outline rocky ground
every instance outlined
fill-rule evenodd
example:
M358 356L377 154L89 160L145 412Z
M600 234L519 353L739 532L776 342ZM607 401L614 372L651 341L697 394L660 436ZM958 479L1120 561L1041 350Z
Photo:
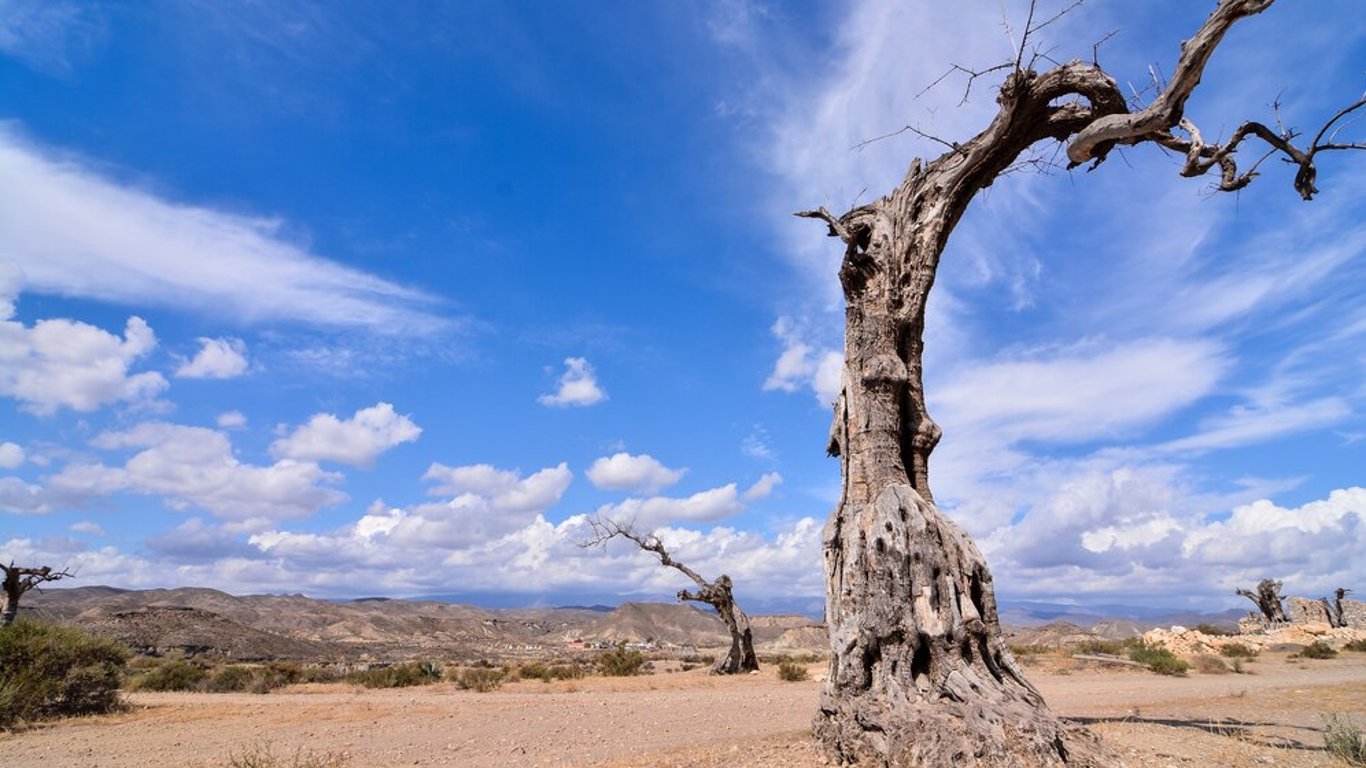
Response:
M0 736L0 765L76 768L221 768L246 751L263 747L287 758L299 749L334 758L336 766L594 766L615 768L772 766L810 768L825 764L806 734L820 688L817 681L786 683L769 667L755 676L711 678L703 670L629 678L597 678L549 683L522 681L482 695L443 684L416 689L370 690L338 685L302 686L266 694L132 694L130 711L113 716L65 721ZM1366 727L1366 654L1346 653L1332 660L1290 660L1285 653L1265 652L1241 674L1193 674L1187 677L1164 677L1133 669L1110 670L1057 657L1034 662L1029 673L1057 711L1093 729L1119 756L1117 765L1140 768L1228 766L1232 768L1339 766L1324 751L1320 730L1324 713L1345 713Z

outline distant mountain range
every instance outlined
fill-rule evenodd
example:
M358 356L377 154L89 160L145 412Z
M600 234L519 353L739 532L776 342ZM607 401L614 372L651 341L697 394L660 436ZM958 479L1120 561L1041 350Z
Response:
M728 645L728 633L712 611L679 602L627 602L614 607L602 604L496 609L433 599L409 600L378 597L327 601L296 595L233 595L206 588L135 590L90 586L43 591L27 596L20 613L45 620L73 625L119 640L142 652L204 653L237 659L394 659L428 657L457 659L520 654L551 654L577 643L656 642L668 645L713 648ZM1065 633L1121 638L1139 634L1151 628L1206 623L1231 629L1246 612L1234 610L1213 614L1135 609L1128 606L1075 607L1039 602L1009 603L1001 616L1004 625L1020 632L1049 625ZM818 651L826 648L825 628L808 612L761 613L748 606L758 647L771 651Z

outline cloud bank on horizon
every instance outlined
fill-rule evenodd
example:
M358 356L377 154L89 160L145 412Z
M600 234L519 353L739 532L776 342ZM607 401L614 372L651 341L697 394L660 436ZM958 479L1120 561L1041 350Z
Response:
M456 594L570 600L573 595L667 597L682 584L630 546L584 549L591 514L653 528L679 558L705 574L731 574L742 597L820 605L821 527L838 494L838 469L822 450L842 366L838 253L820 228L789 213L818 205L841 210L892 188L912 158L943 149L916 132L954 139L984 127L994 107L989 79L936 81L952 64L979 70L1010 57L1027 4L859 1L842 11L723 0L692 7L640 3L606 17L566 4L481 7L481 32L464 23L473 8L412 5L390 14L289 1L228 16L200 4L135 7L18 2L0 25L0 77L14 86L0 125L1 186L0 250L0 557L73 568L83 583L135 587L204 585L235 592L301 592L321 596ZM1320 199L1304 205L1276 167L1235 197L1176 176L1177 161L1146 148L1115 157L1094 172L1013 173L980 195L953 236L931 299L926 366L930 410L946 433L931 465L937 499L984 547L1003 598L1212 607L1237 605L1231 589L1274 575L1290 593L1316 596L1366 578L1365 420L1366 160L1348 153L1322 161ZM1189 110L1205 126L1267 116L1276 97L1287 120L1309 127L1361 93L1366 31L1330 21L1355 12L1350 0L1311 10L1279 5L1237 27L1218 52ZM1100 61L1139 90L1210 9L1166 0L1141 8L1078 8L1045 31L1050 57L1084 56L1111 30Z

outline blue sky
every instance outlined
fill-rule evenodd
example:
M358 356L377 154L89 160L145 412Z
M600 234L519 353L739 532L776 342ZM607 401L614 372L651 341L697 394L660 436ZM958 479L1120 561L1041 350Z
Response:
M704 573L730 572L744 599L820 604L820 527L837 499L838 467L822 450L841 369L837 247L795 209L844 209L894 186L912 157L937 150L909 132L856 149L860 142L910 125L947 138L969 137L991 117L993 82L950 79L922 94L951 64L983 69L1011 57L1024 2L769 4L732 0L667 3L79 3L0 0L0 558L76 568L80 583L138 587L186 585L324 596L455 594L486 601L536 603L667 595L684 584L631 549L581 550L587 514L637 520ZM936 496L987 550L1003 598L1206 607L1237 606L1231 589L1273 575L1292 593L1316 596L1366 576L1366 344L1366 161L1347 152L1321 160L1320 199L1301 203L1277 162L1239 195L1213 195L1206 180L1179 179L1177 158L1138 147L1091 171L1010 174L980 196L953 237L931 300L926 373L930 408L946 433L931 466ZM1310 129L1366 89L1366 27L1352 0L1278 6L1237 26L1217 55L1187 112L1213 137L1251 116ZM1048 28L1036 41L1051 58L1089 57L1098 39L1102 64L1136 92L1166 68L1211 4L1166 0L1136 6L1094 2Z

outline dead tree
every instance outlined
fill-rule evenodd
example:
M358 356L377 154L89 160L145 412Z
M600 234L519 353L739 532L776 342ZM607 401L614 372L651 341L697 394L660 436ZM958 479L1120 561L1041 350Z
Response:
M6 627L12 624L17 615L20 600L23 595L40 584L74 576L69 570L54 571L48 565L39 568L29 567L17 567L12 561L8 566L0 565L0 569L4 572L3 584L5 599L3 610L0 610L0 628Z
M1236 594L1247 598L1255 603L1265 622L1273 624L1278 623L1284 623L1289 621L1284 609L1280 591L1283 583L1279 580L1265 579L1258 583L1256 593L1240 588L1236 589Z
M990 570L975 543L933 505L927 462L942 433L927 412L921 375L926 303L946 241L974 196L1011 168L1025 151L1045 140L1065 143L1070 167L1100 164L1114 148L1151 142L1184 155L1183 175L1196 176L1218 167L1218 189L1235 191L1248 183L1257 171L1239 169L1236 152L1243 141L1255 136L1298 167L1294 187L1307 200L1314 192L1316 154L1344 147L1330 130L1363 102L1337 113L1307 146L1294 146L1295 136L1252 122L1241 125L1223 144L1208 144L1183 112L1209 58L1234 22L1267 9L1274 0L1221 0L1211 15L1184 45L1172 76L1144 108L1132 110L1119 86L1098 64L1073 61L1037 73L1025 56L1027 38L1043 24L1027 27L1017 60L1000 68L1008 71L997 95L998 113L985 130L930 161L913 160L901 184L884 197L837 216L823 208L796 214L822 220L845 247L839 277L846 303L844 384L836 402L828 450L841 458L842 496L824 531L825 604L833 658L812 729L832 762L879 766L1042 766L1107 764L1064 727L1025 678L1003 641Z
M726 656L715 662L711 670L712 674L735 674L759 670L749 619L736 603L733 596L731 578L724 573L711 583L684 564L674 560L658 537L652 534L642 534L629 524L623 525L611 520L589 519L595 536L582 545L586 547L599 546L614 538L626 539L658 558L662 565L680 571L698 586L698 591L681 590L676 594L679 600L700 602L711 606L728 629L731 637L731 646Z
M1350 590L1343 588L1337 588L1334 593L1334 599L1331 604L1326 596L1320 600L1331 628L1346 628L1347 624L1343 600Z

